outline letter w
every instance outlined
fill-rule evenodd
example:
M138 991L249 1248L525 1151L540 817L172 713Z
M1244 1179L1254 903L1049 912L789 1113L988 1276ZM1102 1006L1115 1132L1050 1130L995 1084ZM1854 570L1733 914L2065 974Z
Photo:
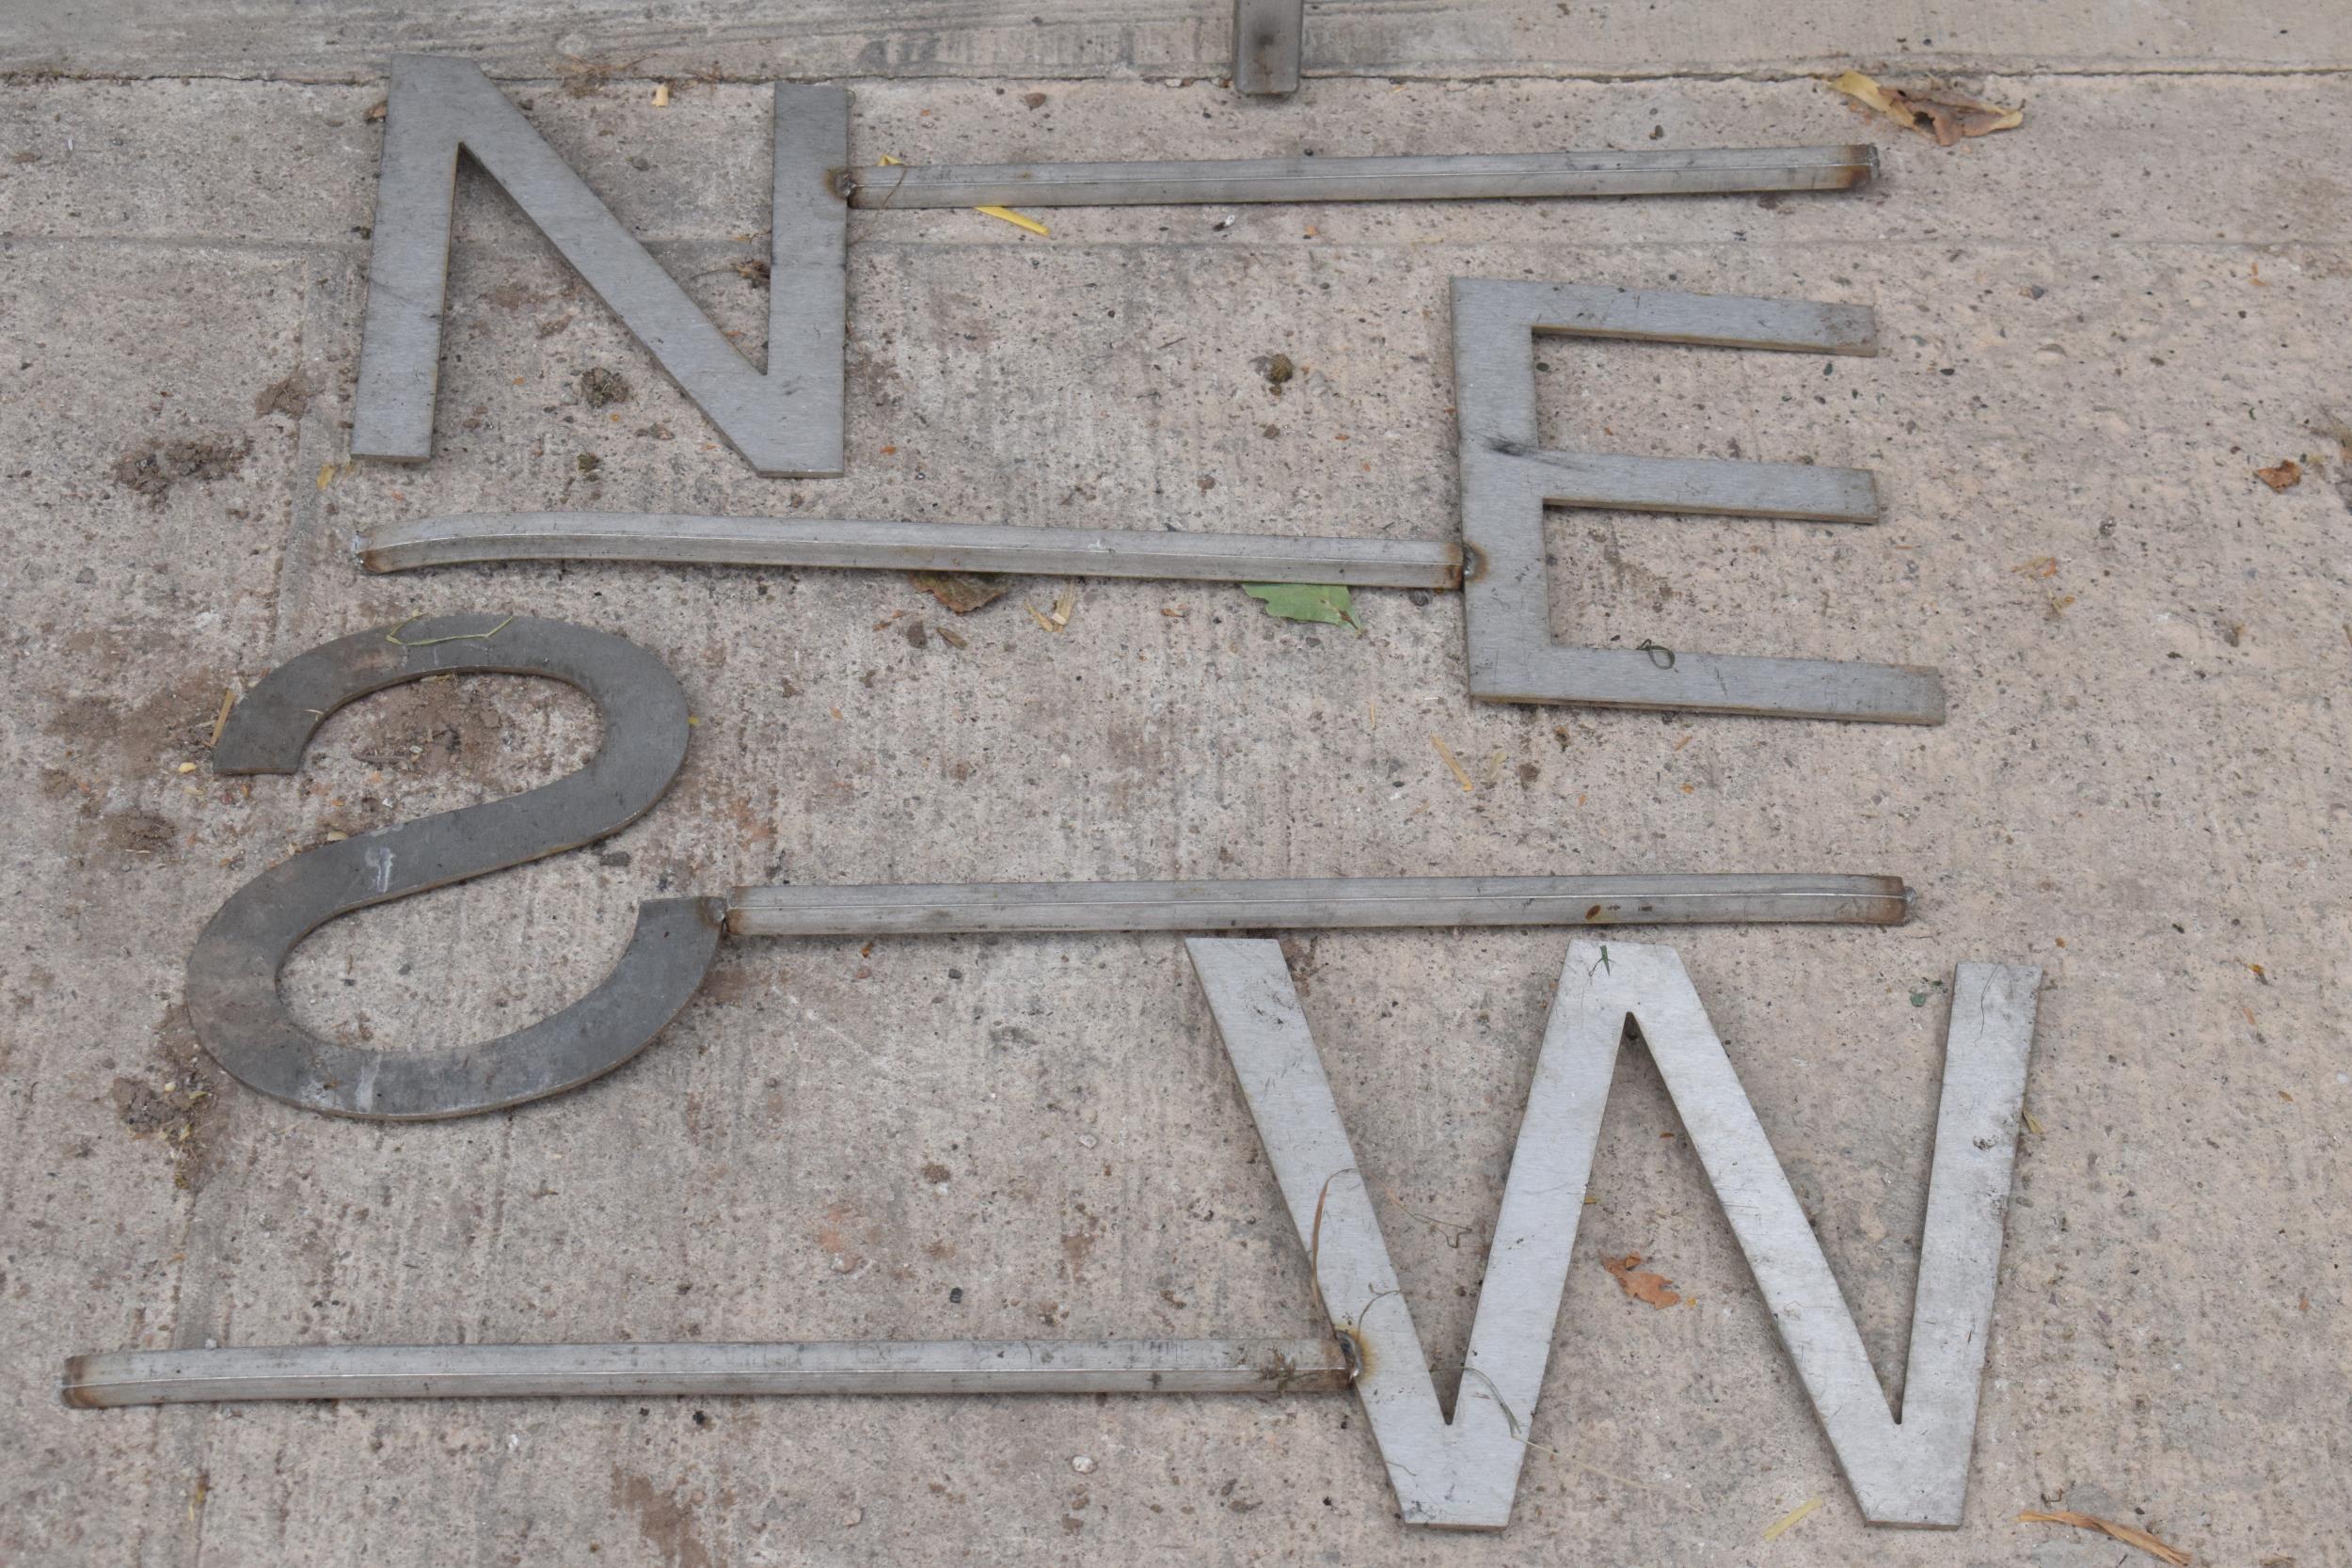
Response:
M1542 1044L1495 1230L1452 1422L1445 1419L1367 1191L1277 942L1198 938L1187 945L1334 1326L1363 1352L1358 1389L1407 1524L1496 1529L1507 1524L1550 1344L1613 1069L1629 1017L1639 1026L1867 1522L1950 1528L1960 1525L2041 972L2037 968L1964 962L1957 967L1901 1418L1892 1413L1830 1268L1677 955L1668 946L1572 942Z

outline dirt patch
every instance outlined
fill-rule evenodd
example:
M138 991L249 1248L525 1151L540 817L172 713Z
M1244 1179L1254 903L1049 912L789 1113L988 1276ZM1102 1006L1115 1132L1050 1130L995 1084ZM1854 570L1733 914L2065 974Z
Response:
M1286 936L1279 939L1279 946L1286 967L1290 973L1296 994L1303 1000L1311 994L1313 979L1319 966L1319 938L1301 939Z
M614 1505L634 1513L642 1537L668 1568L712 1568L713 1558L694 1528L693 1507L700 1494L684 1498L678 1486L663 1492L650 1479L612 1466L612 1495Z
M814 1238L818 1247L825 1255L832 1273L845 1275L853 1275L866 1268L868 1259L862 1248L878 1246L882 1238L882 1227L869 1221L856 1205L846 1200L837 1200L828 1205Z
M1094 1250L1103 1233L1102 1219L1081 1202L1072 1205L1078 1217L1076 1228L1063 1232L1060 1241L1064 1259L1062 1275L1074 1282L1083 1282Z
M590 408L602 408L613 404L628 401L633 396L633 389L627 378L617 372L602 367L594 367L581 373L581 388L583 400Z
M1611 571L1613 585L1620 591L1647 597L1652 613L1662 613L1677 592L1667 578L1624 558L1614 530L1588 530L1588 538L1598 545L1601 559Z
M487 292L486 298L493 307L508 310L521 310L550 302L556 298L555 294L535 290L519 283L509 282L495 286Z
M93 784L141 782L161 775L171 761L195 757L207 747L226 685L225 678L209 671L196 671L131 702L122 691L51 691L51 715L43 723L44 734L60 745L55 768ZM68 646L65 658L98 680L121 679L119 656L105 647L84 650Z
M510 793L524 784L516 774L552 765L566 772L585 765L596 743L593 722L574 740L559 740L550 755L542 753L518 732L519 717L532 706L568 699L547 683L485 677L432 678L387 689L349 712L355 731L349 755L361 766L414 781L453 777ZM397 800L399 791L383 792Z
M157 1026L151 1061L142 1076L117 1075L109 1091L119 1120L137 1140L152 1142L167 1157L176 1187L199 1192L216 1165L215 1136L226 1116L219 1089L222 1075L202 1050L183 1006L173 1006Z
M152 855L170 849L177 840L178 831L172 823L155 813L143 809L134 809L105 815L100 818L104 842L108 847L127 855Z
M184 482L209 483L235 475L251 451L250 438L239 441L216 440L174 440L123 455L111 472L115 481L159 506L175 484Z
M307 411L312 395L307 376L302 371L296 370L263 389L255 399L254 412L257 419L278 413L298 421Z
M640 60L604 61L560 57L554 64L554 73L564 93L571 97L587 97L598 94L614 79L635 67Z
M50 691L43 731L53 743L36 785L43 799L74 805L76 850L97 849L113 856L151 856L176 847L184 827L154 805L156 782L172 777L176 761L202 759L225 687L217 676L195 670L134 704L118 694ZM97 678L120 672L118 652L103 641L84 649L68 638L67 658ZM180 795L167 788L159 804L168 809Z

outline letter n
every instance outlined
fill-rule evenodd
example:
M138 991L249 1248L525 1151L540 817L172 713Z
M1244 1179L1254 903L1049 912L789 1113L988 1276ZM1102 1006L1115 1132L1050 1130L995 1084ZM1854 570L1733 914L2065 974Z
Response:
M352 443L354 455L421 462L430 455L457 154L468 150L706 413L723 436L763 475L821 477L842 473L846 203L835 183L847 163L847 93L833 87L775 84L769 332L765 372L755 369L473 64L458 59L401 55L392 60Z

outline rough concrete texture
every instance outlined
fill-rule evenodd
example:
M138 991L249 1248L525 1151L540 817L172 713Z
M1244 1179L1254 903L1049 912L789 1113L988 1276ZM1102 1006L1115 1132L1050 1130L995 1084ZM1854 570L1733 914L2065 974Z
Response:
M1116 4L1074 20L911 3L746 21L737 7L184 6L115 4L18 8L0 36L0 495L8 814L0 983L0 1559L11 1563L1628 1562L2117 1563L2125 1547L2016 1514L2066 1497L2223 1564L2343 1563L2352 1509L2346 1020L2352 245L2344 160L2352 30L2331 4L1835 6L1801 27L1762 8L1317 8L1297 101L1243 104L1216 83L1224 5ZM1898 872L1922 893L1909 927L1673 932L1885 1370L1900 1378L1950 965L1974 957L2047 971L1965 1527L1955 1538L1865 1530L1651 1067L1624 1058L1510 1533L1442 1539L1406 1531L1348 1398L363 1403L72 1413L54 1391L68 1353L214 1342L1296 1334L1315 1323L1306 1270L1178 942L1170 937L739 942L675 1027L627 1069L519 1114L395 1129L326 1120L246 1093L205 1063L180 1010L183 956L225 895L293 847L552 779L596 743L585 704L523 680L409 686L331 720L299 779L218 780L204 751L223 693L331 636L460 607L559 615L630 636L673 664L701 718L686 771L661 808L598 847L339 923L297 952L287 990L316 1029L390 1046L494 1034L578 995L619 952L639 897L767 881L1747 869ZM1867 361L1554 342L1540 355L1548 427L1631 451L1817 460L1875 468L1888 506L1876 530L1563 513L1553 519L1561 635L1941 665L1952 721L1933 730L1469 705L1456 601L1360 594L1367 636L1275 622L1231 588L1084 583L1058 636L1027 615L1067 585L1038 580L960 620L891 574L545 567L360 577L351 534L431 511L598 507L1454 537L1455 499L1445 279L1463 274L1798 295L1874 305L1885 352ZM856 161L1882 142L1886 178L1855 198L1054 213L1048 239L968 213L857 214L850 256L849 477L757 480L494 188L463 175L435 460L418 468L346 463L385 54L404 47L484 57L591 186L755 351L765 301L733 265L763 247L767 71L850 85ZM1562 933L1303 935L1292 960L1433 1360L1458 1363ZM1905 81L1939 66L2028 113L2023 130L1948 150L1852 113L1802 72L1853 60ZM1600 1262L1636 1251L1687 1300L1662 1311L1628 1297ZM2304 478L2274 494L2251 471L2293 455Z

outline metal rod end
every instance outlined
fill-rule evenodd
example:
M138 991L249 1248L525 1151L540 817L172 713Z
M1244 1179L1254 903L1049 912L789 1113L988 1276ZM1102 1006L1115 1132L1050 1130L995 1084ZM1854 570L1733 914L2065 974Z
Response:
M63 1402L70 1407L87 1409L105 1408L108 1404L88 1387L88 1355L72 1355L66 1359L59 1391Z

